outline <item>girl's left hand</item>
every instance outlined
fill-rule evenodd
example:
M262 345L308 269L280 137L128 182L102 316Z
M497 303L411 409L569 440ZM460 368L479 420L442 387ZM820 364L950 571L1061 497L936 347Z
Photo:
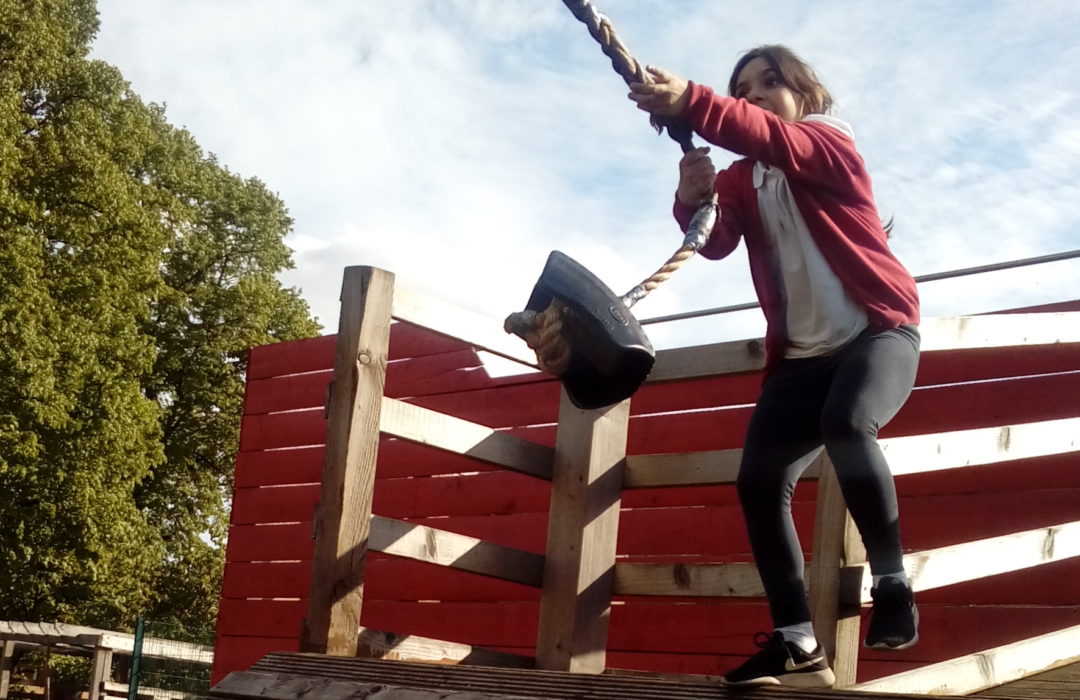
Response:
M631 82L629 86L631 91L628 96L639 108L653 115L664 117L679 117L686 109L689 101L688 84L686 80L659 68L650 66L645 69L654 80L650 83Z

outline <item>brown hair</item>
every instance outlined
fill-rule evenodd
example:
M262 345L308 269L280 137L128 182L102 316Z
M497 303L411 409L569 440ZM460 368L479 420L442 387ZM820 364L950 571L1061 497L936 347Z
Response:
M778 75L787 87L800 97L802 104L803 116L810 114L827 114L833 103L831 95L817 77L812 68L787 47L780 45L765 45L750 50L739 59L731 75L728 87L729 95L734 96L739 75L748 63L756 58L763 58Z

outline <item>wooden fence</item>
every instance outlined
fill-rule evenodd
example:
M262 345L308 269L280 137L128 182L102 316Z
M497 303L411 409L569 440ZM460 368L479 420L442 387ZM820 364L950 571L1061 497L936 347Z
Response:
M252 349L216 645L214 682L273 651L311 650L452 662L479 662L595 673L612 668L700 674L721 674L745 658L753 632L771 629L733 487L741 441L761 380L762 344L755 340L662 351L648 383L628 402L599 411L579 411L567 402L558 383L537 372L493 379L484 369L478 348L531 361L522 342L503 334L496 323L395 285L390 272L347 267L338 335ZM827 460L813 467L796 494L793 513L810 562L808 583L819 637L829 648L840 685L917 692L965 693L1080 657L1080 316L1070 304L1061 312L926 320L917 390L881 436L897 480L907 567L919 596L923 640L904 652L874 652L859 648L870 582L863 555Z

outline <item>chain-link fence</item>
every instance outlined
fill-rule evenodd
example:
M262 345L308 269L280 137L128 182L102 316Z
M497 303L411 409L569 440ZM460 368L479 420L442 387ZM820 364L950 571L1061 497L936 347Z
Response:
M142 624L141 654L139 648L131 660L130 684L137 687L137 696L140 700L151 698L165 700L191 700L204 697L209 687L212 655L210 651L214 642L214 628L196 628L166 621L144 620Z

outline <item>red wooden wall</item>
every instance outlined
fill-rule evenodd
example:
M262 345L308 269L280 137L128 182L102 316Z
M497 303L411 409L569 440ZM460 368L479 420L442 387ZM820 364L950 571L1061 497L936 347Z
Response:
M252 349L218 628L213 682L275 650L297 650L312 565L311 517L318 497L325 432L323 405L332 367L335 335ZM1080 416L1080 353L1065 345L923 354L916 392L881 437L922 434ZM540 553L544 552L549 491L547 483L403 441L382 438L373 507L378 515L409 520ZM1080 459L1074 454L897 478L905 548L919 550L1080 519ZM1080 560L1073 560L921 593L922 642L899 653L864 652L858 669L861 681L1080 623ZM539 592L528 587L373 553L367 572L361 624L371 628L449 640L528 655L534 654ZM398 323L392 330L386 394L548 444L554 444L559 385L536 374L492 380L468 346ZM637 598L617 600L612 612L607 666L687 673L723 674L753 650L751 634L771 628L763 601L743 599ZM623 561L750 561L749 550L732 486L627 491L624 495L618 546ZM761 380L755 374L644 387L633 399L628 454L738 448ZM799 487L793 512L806 549L811 545L815 485L806 482Z

